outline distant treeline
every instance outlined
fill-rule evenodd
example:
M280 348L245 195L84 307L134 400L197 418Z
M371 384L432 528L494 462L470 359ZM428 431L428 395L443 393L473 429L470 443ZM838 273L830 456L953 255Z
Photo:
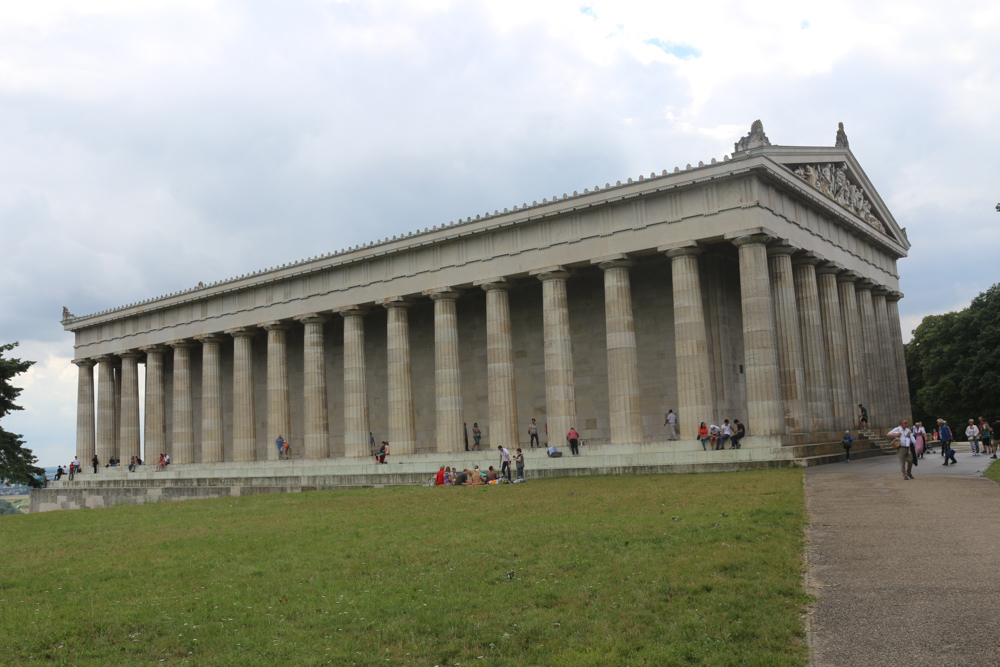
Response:
M974 299L969 307L961 311L925 317L914 332L912 340L905 346L905 352L913 420L922 421L929 431L938 418L945 419L959 438L963 438L967 420L982 417L992 422L1000 418L1000 282Z

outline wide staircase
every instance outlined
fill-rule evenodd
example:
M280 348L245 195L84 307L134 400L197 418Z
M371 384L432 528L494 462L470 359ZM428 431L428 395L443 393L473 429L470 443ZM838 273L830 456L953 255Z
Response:
M895 451L892 445L893 438L878 434L871 430L864 430L859 432L861 436L881 449L884 454L894 454Z

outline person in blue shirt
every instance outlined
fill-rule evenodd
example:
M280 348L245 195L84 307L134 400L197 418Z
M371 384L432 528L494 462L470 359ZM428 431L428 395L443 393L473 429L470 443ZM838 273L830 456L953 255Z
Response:
M955 456L955 452L952 447L953 435L949 427L943 419L938 419L939 431L939 437L942 447L942 453L945 457L945 461L943 465L948 466L950 460L952 464L958 464Z
M279 461L281 460L283 455L285 442L282 436L283 435L279 435L275 442L278 452Z
M845 451L846 459L845 457L845 462L850 462L850 455L851 449L853 445L853 439L851 435L849 430L846 431L841 443Z

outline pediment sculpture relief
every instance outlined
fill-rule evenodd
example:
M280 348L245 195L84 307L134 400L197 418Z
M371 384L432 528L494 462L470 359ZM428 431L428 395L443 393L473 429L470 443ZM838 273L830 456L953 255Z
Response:
M793 169L795 174L828 197L863 220L871 226L881 232L886 233L884 225L871 211L871 203L865 196L862 188L850 182L845 164L825 163L827 164L801 165Z

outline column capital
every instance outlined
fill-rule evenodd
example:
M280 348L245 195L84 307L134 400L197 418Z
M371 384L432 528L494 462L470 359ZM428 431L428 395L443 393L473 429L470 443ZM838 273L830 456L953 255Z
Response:
M94 367L97 363L95 359L87 358L80 359L74 360L71 362L79 367Z
M810 251L802 251L795 255L792 260L793 266L798 265L812 265L817 266L825 262L825 258L818 253Z
M790 245L782 241L774 245L767 247L767 253L768 257L786 255L790 256L799 251L799 248Z
M257 331L256 327L238 327L234 328L228 329L223 332L235 338L251 338L256 335Z
M874 282L866 278L859 277L855 284L855 290L871 291L875 289L876 285Z
M514 285L505 281L503 277L498 277L496 278L483 280L474 282L474 286L480 286L485 292L496 291L509 291Z
M658 246L656 251L665 253L668 258L672 259L676 257L687 256L697 256L702 254L706 250L696 241L684 241L680 242Z
M855 271L846 270L839 273L837 277L838 283L844 283L848 282L855 283L861 278Z
M573 274L562 265L553 265L529 271L529 275L537 278L543 282L551 280L566 280Z
M368 314L369 310L356 304L352 304L338 309L336 311L342 318L357 317L363 317Z
M461 294L457 291L449 287L438 288L424 291L423 294L430 297L433 301L444 300L457 300Z
M630 268L635 263L628 254L622 253L617 253L609 255L594 258L589 262L593 265L597 265L601 270L605 270L613 268Z
M303 324L322 324L328 321L330 317L316 313L309 313L301 315L295 316L294 320Z
M137 359L145 355L137 349L130 349L119 353L117 356L123 359L129 358L129 359L133 358Z
M182 348L188 349L193 348L197 346L197 342L193 340L189 339L179 339L175 340L166 342L168 346L175 349Z
M732 232L724 234L724 239L729 241L738 247L746 245L756 245L765 244L778 237L777 233L765 227L756 227Z
M824 262L817 266L816 270L817 274L822 275L831 274L836 276L845 271L844 267L839 264L832 262Z
M161 344L150 344L152 345L141 346L137 349L147 354L154 353L164 353L167 349L166 345Z
M904 297L903 293L896 291L889 291L886 296L887 302L897 302Z
M884 297L888 295L891 290L886 286L880 284L876 284L873 289L873 296L880 296Z
M286 321L278 320L264 322L258 325L261 328L267 331L286 331L292 328L292 324Z
M410 308L413 304L403 296L393 296L376 300L376 304L382 306L386 309L401 308Z
M104 362L112 363L117 361L117 357L112 354L102 354L92 358L94 361L99 363Z
M201 334L194 336L195 340L203 344L212 343L220 343L229 339L225 335L216 333L212 333L208 334Z

